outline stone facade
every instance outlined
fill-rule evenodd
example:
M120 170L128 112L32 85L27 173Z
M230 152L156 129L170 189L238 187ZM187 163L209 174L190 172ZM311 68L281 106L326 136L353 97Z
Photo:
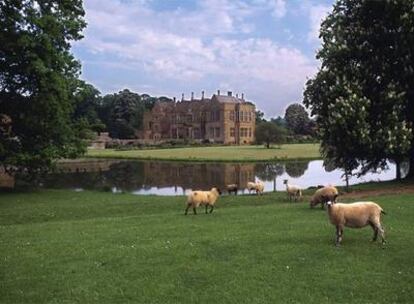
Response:
M159 141L171 139L188 139L198 141L208 140L212 142L228 144L248 144L254 142L255 124L255 107L253 103L245 101L244 98L233 97L230 91L226 96L218 94L214 94L211 99L205 98L200 99L182 100L178 102L157 102L151 111L144 114L143 129L138 132L137 136L141 139Z

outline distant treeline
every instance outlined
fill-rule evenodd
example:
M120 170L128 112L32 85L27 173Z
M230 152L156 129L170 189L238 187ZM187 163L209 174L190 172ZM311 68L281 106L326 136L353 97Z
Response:
M97 132L108 131L111 137L116 138L122 138L129 139L135 137L135 131L142 127L143 117L145 111L151 110L157 101L172 101L172 99L165 97L154 97L147 94L138 94L125 89L117 93L101 96L101 94L95 87L90 84L83 83L75 96L75 109L73 113L73 119L79 123L87 133L91 131ZM84 134L86 138L89 134Z

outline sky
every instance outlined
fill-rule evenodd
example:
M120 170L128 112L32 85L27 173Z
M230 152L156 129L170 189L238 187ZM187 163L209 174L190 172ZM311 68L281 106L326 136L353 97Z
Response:
M94 85L102 94L115 93L127 88L137 93L181 98L182 93L188 100L193 92L196 99L201 97L201 91L205 91L205 96L210 97L219 90L225 95L229 90L235 95L244 93L245 99L254 102L257 108L265 113L266 118L284 116L285 109L290 103L301 102L305 81L315 75L320 64L314 57L321 44L318 35L321 20L332 10L333 0L180 0L83 0L88 25L84 32L84 38L73 44L73 52L82 64L82 79Z

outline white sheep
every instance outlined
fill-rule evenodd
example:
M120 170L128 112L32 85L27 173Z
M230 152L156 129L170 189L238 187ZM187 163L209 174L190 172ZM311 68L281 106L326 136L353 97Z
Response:
M286 189L287 195L290 201L292 201L292 197L293 197L295 201L296 201L302 197L302 191L300 187L296 185L289 184L287 179L285 179L283 183L286 185Z
M256 191L256 194L261 195L263 194L264 190L264 186L263 182L260 181L256 182L248 182L247 184L247 188L250 194L252 190Z
M321 208L324 209L324 204L325 204L329 201L335 202L339 192L338 191L335 186L325 186L325 187L318 189L314 194L311 199L310 203L310 207L312 208L318 204L321 204Z
M188 194L187 201L187 206L185 211L185 215L187 215L189 208L192 207L193 209L194 214L197 214L196 209L198 207L201 205L205 205L205 211L207 215L208 206L210 206L210 212L211 214L214 208L214 205L221 192L217 187L213 187L210 191L200 191L202 190L193 191Z
M336 246L339 246L342 240L343 232L343 227L360 228L370 225L374 231L373 241L377 241L378 232L380 232L383 244L385 243L384 230L381 224L381 213L385 214L382 208L377 204L373 202L357 202L349 204L335 203L327 201L329 218L331 223L336 226Z

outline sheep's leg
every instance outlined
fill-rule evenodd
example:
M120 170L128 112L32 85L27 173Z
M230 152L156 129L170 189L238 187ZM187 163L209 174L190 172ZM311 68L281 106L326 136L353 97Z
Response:
M378 235L378 228L374 223L370 222L369 223L369 224L373 230L374 232L373 238L372 240L374 243L377 239Z
M386 243L385 236L385 231L381 225L379 225L378 229L380 233L382 241L382 244L385 244Z
M208 211L208 204L206 204L205 208L205 212L207 215Z
M378 223L374 223L370 222L371 227L374 229L374 234L373 241L375 241L377 240L378 232L379 232L381 237L382 243L383 244L385 244L386 243L384 233L385 235L385 232L383 228L379 222Z
M197 207L193 207L193 211L194 215L197 215L196 208Z
M187 208L185 210L185 214L186 216L190 207L190 205L187 205Z
M210 213L212 213L214 208L214 205L211 205Z
M339 246L342 240L343 230L340 226L336 226L336 246Z

